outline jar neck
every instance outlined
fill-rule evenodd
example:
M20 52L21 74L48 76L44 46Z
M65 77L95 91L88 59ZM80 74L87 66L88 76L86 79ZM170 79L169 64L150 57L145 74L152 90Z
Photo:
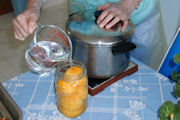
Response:
M74 61L71 62L73 63L71 66L69 62L67 62L62 66L60 66L60 79L66 81L77 81L87 76L87 70L85 66L81 63L77 61L72 60ZM70 72L66 72L70 69L73 71ZM76 69L79 69L79 71L76 71ZM72 68L75 67L77 68Z

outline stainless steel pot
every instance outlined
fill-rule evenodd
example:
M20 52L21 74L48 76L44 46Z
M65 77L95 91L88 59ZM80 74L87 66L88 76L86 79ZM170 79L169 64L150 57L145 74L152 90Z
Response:
M73 21L77 21L79 23L84 21L84 19L81 15L86 13L76 13L76 14L71 15L66 24L66 30L67 32L70 36L72 40L73 46L73 59L80 61L86 65L88 73L88 76L94 78L108 78L118 74L122 72L128 67L130 56L129 51L134 49L137 46L127 41L134 32L134 27L132 23L129 23L129 29L125 32L117 34L119 35L114 36L110 36L108 32L108 36L104 35L104 33L101 35L97 35L93 34L89 35L79 32L72 30L69 26ZM91 22L93 21L88 21Z

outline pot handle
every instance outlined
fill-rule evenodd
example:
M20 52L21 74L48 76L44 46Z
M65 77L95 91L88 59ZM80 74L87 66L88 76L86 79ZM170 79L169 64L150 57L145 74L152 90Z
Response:
M130 42L126 42L124 43L118 44L114 46L112 46L112 51L113 55L116 55L124 53L132 50L136 48L136 45Z
M100 16L103 11L104 10L99 10L94 12L95 20L96 25L97 24L97 20L99 16Z

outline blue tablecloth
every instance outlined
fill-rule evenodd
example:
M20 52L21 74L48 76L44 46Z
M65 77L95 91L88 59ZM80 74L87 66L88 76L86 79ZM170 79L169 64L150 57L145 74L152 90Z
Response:
M135 59L131 58L133 62L137 63L139 67L139 71L135 73L122 79L110 86L105 89L104 91L93 97L88 95L88 107L82 115L76 118L72 120L158 120L158 110L160 106L163 102L167 100L171 100L175 102L177 100L171 95L172 89L173 91L174 84L169 82L167 78L148 67ZM4 86L22 110L23 114L23 120L68 120L70 119L65 117L57 110L56 106L54 88L54 84L53 77L54 79L53 71L49 76L43 77L38 75L31 72L27 72L14 78L8 81L3 83Z

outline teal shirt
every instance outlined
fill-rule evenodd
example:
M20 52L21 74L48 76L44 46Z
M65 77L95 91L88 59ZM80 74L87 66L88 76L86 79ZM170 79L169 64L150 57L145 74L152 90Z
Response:
M156 12L157 8L156 10L157 0L142 0L142 2L141 2L139 7L137 8L139 9L134 10L130 17L131 21L136 25L140 24L141 23L152 16L152 14ZM69 4L70 12L73 13L80 11L82 11L88 9L95 9L100 5L104 5L102 4L109 3L117 2L120 0L69 0Z

